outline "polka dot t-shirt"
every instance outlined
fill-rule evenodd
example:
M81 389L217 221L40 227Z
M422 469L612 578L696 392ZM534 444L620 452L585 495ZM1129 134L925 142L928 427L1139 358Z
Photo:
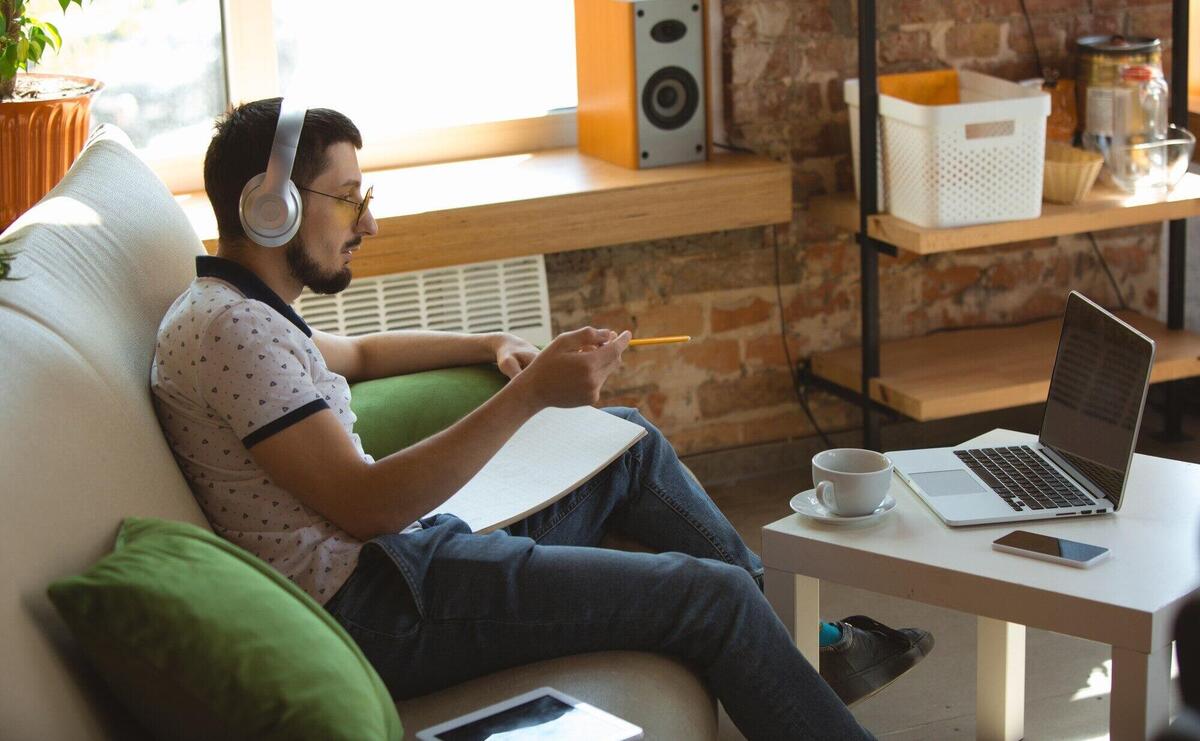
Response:
M160 325L150 383L160 424L185 476L215 532L271 564L322 604L333 596L354 569L362 543L273 483L249 453L248 447L323 409L332 409L365 460L370 461L353 429L355 417L349 406L350 392L346 379L328 369L303 320L251 272L233 262L213 257L197 258L198 277L170 308Z

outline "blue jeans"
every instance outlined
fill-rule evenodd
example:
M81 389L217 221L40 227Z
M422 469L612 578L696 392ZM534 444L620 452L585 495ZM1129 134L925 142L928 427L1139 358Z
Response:
M702 675L747 739L871 738L798 650L761 592L762 564L680 462L667 440L634 409L613 408L606 411L646 427L648 434L595 477L553 505L499 532L473 535L465 523L450 514L427 518L421 531L377 537L364 546L355 571L326 607L354 638L397 700L420 695L509 667L565 655L608 650L643 650L675 656ZM609 530L635 539L662 553L633 553L595 547Z

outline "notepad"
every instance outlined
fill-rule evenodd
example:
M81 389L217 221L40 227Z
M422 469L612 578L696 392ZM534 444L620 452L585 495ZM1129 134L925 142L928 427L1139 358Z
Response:
M626 451L647 432L643 427L589 406L568 409L546 408L527 420L466 485L429 514L450 513L465 521L474 532L488 532L506 526L548 506L584 483Z

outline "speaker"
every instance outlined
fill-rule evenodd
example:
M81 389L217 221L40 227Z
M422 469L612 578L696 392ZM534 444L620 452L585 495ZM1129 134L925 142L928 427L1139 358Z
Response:
M575 0L575 16L578 92L578 151L630 168L643 168L707 160L711 144L708 103L706 9L704 0Z
M307 108L290 105L288 100L283 98L266 172L256 175L245 184L239 200L239 217L245 233L254 242L265 247L277 247L285 244L298 232L302 214L302 203L298 189L290 179Z

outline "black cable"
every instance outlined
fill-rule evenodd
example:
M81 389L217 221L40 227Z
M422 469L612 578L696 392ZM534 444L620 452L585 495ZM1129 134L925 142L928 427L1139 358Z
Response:
M744 147L714 141L713 146L730 151L751 154L758 154L754 150Z
M814 429L828 448L836 447L822 430L818 424L810 408L800 383L792 358L787 340L787 328L782 297L781 280L780 253L776 229L774 225L770 226L775 265L775 283L779 313L780 335L789 373L789 379L794 392L801 407Z
M1121 310L1126 310L1128 307L1124 299L1121 291L1104 257L1092 232L1086 232L1091 244L1094 252L1101 266L1106 274L1115 293Z
M1046 71L1043 67L1038 49L1036 37L1029 12L1026 6L1025 0L1020 0L1020 6L1025 19L1030 36L1032 49L1034 53L1038 74L1042 76L1043 80L1047 80L1047 75Z

